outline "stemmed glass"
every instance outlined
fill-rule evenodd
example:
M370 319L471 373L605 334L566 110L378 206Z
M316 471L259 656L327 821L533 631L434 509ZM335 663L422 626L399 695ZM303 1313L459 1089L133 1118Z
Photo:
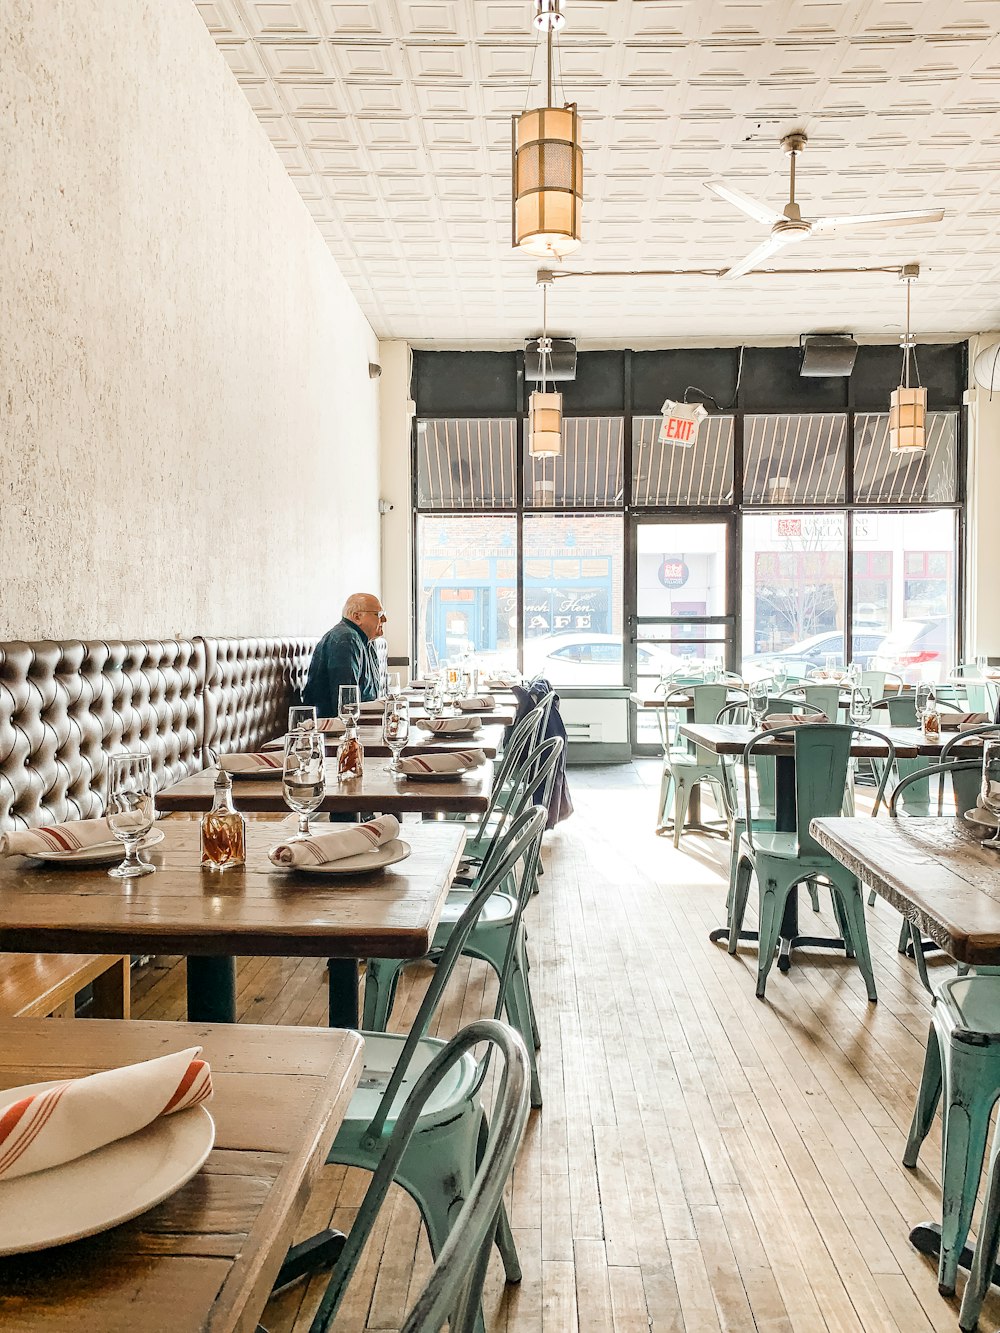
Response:
M425 690L424 707L428 717L433 718L440 717L444 710L445 703L439 680L434 682Z
M753 681L749 688L749 706L755 725L759 728L766 714L768 705L768 686L766 681Z
M985 679L988 665L988 659L986 655L977 655L975 658L975 663L977 674L980 679Z
M360 696L359 687L354 685L343 685L339 687L338 708L339 715L346 728L356 725L360 717Z
M929 704L934 696L934 692L930 684L926 683L917 684L915 692L915 711L919 720L927 709Z
M851 720L858 726L870 724L873 716L873 700L870 688L856 685L851 694L850 711Z
M111 756L109 762L109 790L107 808L107 820L113 836L123 844L126 858L107 872L113 877L126 879L146 875L155 871L154 866L140 859L138 852L139 843L152 827L155 816L154 795L155 791L150 754L126 753Z
M788 675L787 666L784 662L779 660L774 664L773 671L773 683L777 692L782 693L786 686L788 681Z
M283 798L290 809L298 815L298 828L293 840L301 840L310 836L309 817L322 803L325 793L325 744L320 732L295 732L285 738L282 778Z
M992 814L997 819L997 832L983 844L1000 849L1000 739L986 739L984 742L982 776L980 799L981 806Z
M399 671L392 671L386 673L386 681L385 692L387 698L397 698L401 693L401 677Z
M289 734L298 731L315 731L317 726L317 711L315 706L297 705L289 707L287 730Z
M394 775L399 773L399 758L408 741L409 733L409 702L401 698L390 698L386 704L383 717L383 738L392 755L390 770Z

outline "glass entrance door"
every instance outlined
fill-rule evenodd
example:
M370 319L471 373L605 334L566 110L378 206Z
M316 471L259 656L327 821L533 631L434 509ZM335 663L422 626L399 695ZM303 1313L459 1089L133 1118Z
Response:
M629 619L632 679L637 695L652 700L660 680L673 674L684 680L701 679L711 668L735 668L735 584L732 565L736 550L732 519L698 519L668 520L635 518L633 524L632 604ZM660 743L655 710L639 704L634 713L633 747L641 752Z

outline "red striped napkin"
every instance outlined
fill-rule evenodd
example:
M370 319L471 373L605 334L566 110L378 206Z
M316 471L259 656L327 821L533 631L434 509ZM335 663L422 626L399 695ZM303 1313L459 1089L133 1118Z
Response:
M278 845L270 850L269 858L273 864L283 867L293 866L299 868L324 864L373 850L398 837L400 829L399 821L393 815L383 815L367 823Z
M479 729L479 720L474 717L440 717L432 718L417 718L417 725L423 729L440 734L473 732Z
M487 711L495 707L495 700L492 694L483 694L457 700L457 707L464 712Z
M485 753L481 750L466 750L427 754L413 755L399 760L399 771L407 774L416 775L428 773L462 773L481 766L485 761Z
M54 852L71 852L100 845L114 843L115 839L107 820L102 818L75 821L14 832L0 836L0 855L22 855L29 856Z
M15 1100L0 1092L0 1179L11 1179L68 1162L134 1133L160 1117L205 1103L213 1095L209 1064L200 1058L201 1047L195 1047L163 1057L60 1083L48 1088L21 1089Z
M788 713L775 713L765 718L761 724L761 730L766 731L773 730L805 723L828 723L828 719L825 713L806 713L802 714Z
M238 776L251 773L255 774L263 770L274 770L279 776L283 769L283 755L271 753L253 753L249 754L222 754L219 763L220 768L234 776Z

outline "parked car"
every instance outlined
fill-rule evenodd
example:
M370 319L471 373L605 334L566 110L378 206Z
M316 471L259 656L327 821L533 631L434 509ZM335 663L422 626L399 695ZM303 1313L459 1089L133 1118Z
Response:
M843 665L844 633L839 630L830 630L811 636L781 650L754 654L744 659L744 669L752 674L768 669L773 662L782 661L790 675L803 674L818 667L825 667L827 655L834 655L838 665ZM883 626L856 626L852 639L851 660L866 665L884 641L886 632Z
M609 634L580 632L526 638L524 642L524 674L528 677L542 675L556 685L623 685L623 643L621 637ZM640 644L637 648L639 677L661 676L681 665L681 659Z
M942 679L947 673L950 658L954 650L950 622L944 617L928 618L902 620L891 633L884 637L875 652L873 665L875 669L899 672L907 683Z

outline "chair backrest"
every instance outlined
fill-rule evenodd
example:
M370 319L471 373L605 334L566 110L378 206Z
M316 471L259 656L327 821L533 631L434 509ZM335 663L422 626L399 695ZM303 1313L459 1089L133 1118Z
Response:
M672 710L685 709L691 712L695 723L712 724L728 701L729 687L725 684L693 684L689 685L674 685L666 694L662 707L661 735L664 741L665 750L669 749L670 728ZM696 747L703 762L713 763L716 757Z
M544 715L540 708L536 707L526 713L510 728L505 736L501 762L494 775L493 795L498 797L500 792L508 782L511 774L516 766L530 750L534 748L542 734Z
M520 1035L496 1020L481 1020L464 1028L438 1052L417 1080L404 1105L331 1276L312 1326L312 1333L325 1333L332 1323L428 1098L469 1050L485 1041L503 1057L503 1076L489 1116L489 1132L473 1183L424 1287L402 1325L403 1333L438 1333L447 1321L451 1333L472 1333L478 1318L487 1263L498 1219L504 1189L511 1174L530 1111L528 1055Z
M873 814L877 814L884 795L889 773L895 760L895 747L884 735L870 728L828 723L808 723L780 728L754 736L744 749L745 790L748 813L748 837L753 840L751 801L749 774L751 762L774 743L791 740L794 746L796 816L796 837L800 853L825 856L825 851L810 833L810 824L814 819L841 815L848 783L847 778L851 749L855 739L866 735L885 749L887 757L876 791Z
M892 791L889 803L889 815L894 818L898 817L900 803L906 811L904 795L907 788L918 783L928 786L937 778L937 816L944 815L943 799L946 777L950 778L957 812L960 815L975 806L981 781L982 765L976 758L929 764L912 772L900 779ZM932 810L928 808L920 812L931 816Z
M1000 738L1000 724L992 723L968 728L955 734L943 744L937 761L943 763L969 756L967 750L964 757L962 753L963 747L969 739L976 737Z
M508 822L522 812L531 801L531 797L538 784L537 774L540 767L546 766L553 749L561 753L563 743L561 738L555 737L533 744L528 748L522 747L519 759L516 751L509 768L505 761L491 791L489 803L476 828L475 839L483 838L491 831L495 835L501 832Z
M879 699L883 696L885 688L886 671L862 670L858 682L861 687L869 690L873 700Z
M914 692L900 694L888 695L880 700L878 706L887 709L891 726L910 727L918 725Z
M840 684L829 685L813 684L805 684L797 687L794 693L816 710L824 713L831 723L835 723L838 718L840 704Z
M395 1098L406 1077L418 1044L425 1034L459 956L488 899L520 868L517 913L509 935L513 942L521 910L531 892L546 815L545 809L534 807L514 818L507 829L492 841L473 885L468 903L452 929L379 1103L377 1110L363 1137L362 1145L367 1152L376 1148ZM497 1014L501 1013L512 962L510 946L498 989ZM486 1071L484 1066L480 1072L480 1080Z

